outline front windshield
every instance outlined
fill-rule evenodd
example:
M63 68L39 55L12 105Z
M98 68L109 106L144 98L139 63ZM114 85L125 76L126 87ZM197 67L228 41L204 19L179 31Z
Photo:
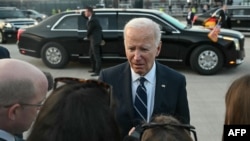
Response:
M36 14L34 15L39 15L39 12L38 12L34 10L29 10L30 12Z
M25 18L25 16L21 11L15 10L3 10L1 11L0 12L0 19L4 19L19 18Z
M177 19L163 12L161 12L160 16L162 17L171 24L175 26L180 29L183 29L187 26L185 24L181 22Z

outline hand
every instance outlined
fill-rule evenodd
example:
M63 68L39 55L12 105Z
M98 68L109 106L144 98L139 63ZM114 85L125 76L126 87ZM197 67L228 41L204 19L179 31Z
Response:
M132 127L129 132L128 134L129 136L134 132L135 128L136 127Z

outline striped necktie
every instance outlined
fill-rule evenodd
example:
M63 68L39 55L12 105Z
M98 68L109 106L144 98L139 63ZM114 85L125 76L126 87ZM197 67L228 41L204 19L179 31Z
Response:
M16 136L13 137L15 137L15 141L24 141L24 140Z
M140 77L139 79L140 83L138 87L137 87L135 100L134 104L135 114L136 119L141 119L139 120L147 121L147 96L146 89L144 85L144 82L147 80L143 77Z

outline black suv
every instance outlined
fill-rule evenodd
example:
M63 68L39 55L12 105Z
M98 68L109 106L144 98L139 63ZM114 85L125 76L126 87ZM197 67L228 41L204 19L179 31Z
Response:
M17 34L17 30L22 27L25 27L34 25L38 24L36 23L38 22L30 18L26 18L24 14L18 9L14 7L0 7L0 43L4 43L8 41L6 40L11 40L16 41Z
M250 6L227 6L226 12L225 12L227 17L228 17L231 27L231 29L241 31L249 32L250 30ZM214 16L218 19L220 11L223 10L220 8L214 8L209 11L205 13L195 15L197 16L197 18L194 23L196 25L202 25L205 20L212 16Z
M173 62L176 64L184 64L193 67L191 68L201 74L213 74L220 70L224 66L236 66L242 63L245 56L244 47L244 35L237 31L222 29L218 37L218 42L213 42L207 37L210 30L202 28L187 28L186 25L180 22L176 19L162 12L156 10L134 9L95 9L96 16L100 21L103 31L103 36L106 43L102 48L102 56L103 60L126 60L123 38L123 29L125 24L131 19L137 17L144 17L149 18L158 23L162 31L162 48L160 54L157 58L160 61L169 62ZM63 68L71 61L79 61L82 59L88 59L89 41L83 40L86 35L86 19L80 13L84 11L73 11L69 12L65 12L54 15L48 18L37 25L26 29L19 30L19 36L18 47L21 54L39 58L42 58L43 62L49 67L54 68Z

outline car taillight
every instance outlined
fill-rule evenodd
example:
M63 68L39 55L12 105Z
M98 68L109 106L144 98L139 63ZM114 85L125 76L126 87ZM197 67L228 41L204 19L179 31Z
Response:
M19 41L20 37L20 35L26 30L24 29L18 29L17 36L17 41Z

